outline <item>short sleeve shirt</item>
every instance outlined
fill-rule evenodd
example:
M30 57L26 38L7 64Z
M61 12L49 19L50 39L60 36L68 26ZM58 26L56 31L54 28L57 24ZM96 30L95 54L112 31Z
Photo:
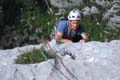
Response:
M57 26L57 32L63 33L62 34L62 36L65 36L65 33L67 33L67 30L65 29L68 29L68 20L64 20L66 21L60 21ZM84 28L81 24L80 26L76 31L72 31L71 33L72 37L76 34L74 33L79 33L80 35L84 32L85 32Z

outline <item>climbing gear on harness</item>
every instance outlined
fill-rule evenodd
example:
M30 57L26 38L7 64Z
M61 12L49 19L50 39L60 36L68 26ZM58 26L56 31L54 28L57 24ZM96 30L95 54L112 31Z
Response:
M70 50L66 50L64 47L63 51L64 49L62 56L69 55L74 61L75 59L75 55L72 54Z

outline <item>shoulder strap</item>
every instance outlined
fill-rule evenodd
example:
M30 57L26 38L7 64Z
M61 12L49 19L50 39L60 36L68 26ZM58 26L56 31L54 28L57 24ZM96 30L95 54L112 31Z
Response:
M65 35L64 33L65 38L70 39L71 39L71 31L70 31L68 23L67 24L65 30Z
M59 19L55 24L54 30L56 31L58 25L60 21L63 21L68 20L67 17L63 16L64 17L60 17Z

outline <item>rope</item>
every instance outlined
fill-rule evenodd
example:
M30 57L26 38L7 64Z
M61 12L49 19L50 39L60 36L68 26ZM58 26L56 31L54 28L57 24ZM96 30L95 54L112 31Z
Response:
M55 64L54 64L50 62L49 63L53 66L55 70L59 71L60 72L55 72L60 76L61 80L63 80L61 76L59 74L63 75L67 80L74 80L78 80L76 76L70 72L64 64L61 58L61 57L58 56L54 50L50 47L49 43L48 42L48 46L52 52L55 57ZM69 77L66 75L56 66L58 63L61 63L65 70L69 75L71 77ZM46 61L48 60L48 59L42 50L41 51L41 52ZM71 78L72 78L73 79L71 79Z
M52 7L51 9L49 4L48 1L48 0L45 0L45 2L47 6L51 13L53 13Z
M66 76L67 79L69 80L78 80L76 76L69 71L69 69L67 69L67 68L64 64L61 58L62 57L59 57L56 53L51 47L48 42L48 46L54 55L55 55L56 59L57 61L58 59L58 63L60 60L60 62L63 66L67 72L72 78L73 79L70 79L70 78ZM58 70L61 72L63 71ZM63 74L65 77L64 73ZM56 66L56 65L55 64L55 66Z
M42 50L40 50L45 60L47 61L48 59L45 54L44 54Z
M40 50L43 56L46 61L48 60L47 56L44 54L42 50ZM51 62L48 63L52 64L50 65L54 67L54 64ZM57 71L56 73L59 75L59 73ZM60 76L61 80L63 80L62 77L61 78ZM55 67L54 69L56 69Z

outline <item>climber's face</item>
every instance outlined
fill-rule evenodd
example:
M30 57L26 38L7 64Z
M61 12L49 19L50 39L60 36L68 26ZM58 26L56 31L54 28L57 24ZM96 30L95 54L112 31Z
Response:
M76 30L78 27L80 23L80 21L78 20L70 20L69 22L69 26L71 30Z

